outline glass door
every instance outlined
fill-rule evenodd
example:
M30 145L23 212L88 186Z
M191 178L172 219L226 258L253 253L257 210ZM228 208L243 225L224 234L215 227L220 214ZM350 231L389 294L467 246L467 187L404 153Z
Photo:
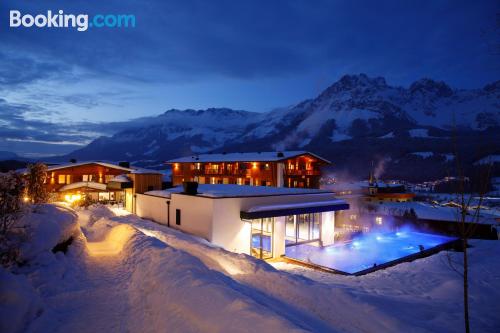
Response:
M268 259L273 257L273 244L274 222L274 218L265 218L261 219L256 219L252 220L251 250L251 254L255 257L261 259Z
M303 243L315 241L319 240L320 236L320 213L314 213L312 214L303 214L288 216L286 218L286 245L288 246Z

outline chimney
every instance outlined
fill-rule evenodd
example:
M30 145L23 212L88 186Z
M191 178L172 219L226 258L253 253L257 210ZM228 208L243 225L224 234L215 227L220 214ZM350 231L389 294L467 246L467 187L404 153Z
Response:
M183 193L189 195L195 195L197 194L198 182L194 181L185 181L187 182L183 182L183 189L184 189Z
M121 161L117 164L121 167L128 168L130 168L130 162L126 161Z

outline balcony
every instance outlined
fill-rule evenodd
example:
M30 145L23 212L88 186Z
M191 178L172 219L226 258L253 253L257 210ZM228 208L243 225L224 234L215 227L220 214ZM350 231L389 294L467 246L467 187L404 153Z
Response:
M285 170L285 175L290 176L320 176L321 174L319 170Z

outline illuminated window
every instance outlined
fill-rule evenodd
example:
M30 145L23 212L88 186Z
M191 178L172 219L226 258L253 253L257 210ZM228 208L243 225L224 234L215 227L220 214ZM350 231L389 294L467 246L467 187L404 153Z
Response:
M112 179L115 177L112 175L105 175L105 183L108 183Z
M382 217L378 216L377 216L375 220L375 222L379 225L383 224L382 223Z
M71 178L70 175L58 175L58 184L69 184L71 182L70 179Z

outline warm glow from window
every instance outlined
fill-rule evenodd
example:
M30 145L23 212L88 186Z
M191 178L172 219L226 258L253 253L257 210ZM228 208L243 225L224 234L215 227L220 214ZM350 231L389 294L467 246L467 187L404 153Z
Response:
M29 197L25 196L23 199L24 202L28 202L29 201Z
M174 163L174 169L178 170L179 168L179 164L178 163Z
M81 200L82 196L79 194L68 194L64 196L65 200L65 201L69 203L73 203L73 202Z
M252 164L252 168L255 169L257 168L258 164L257 162L253 162Z

